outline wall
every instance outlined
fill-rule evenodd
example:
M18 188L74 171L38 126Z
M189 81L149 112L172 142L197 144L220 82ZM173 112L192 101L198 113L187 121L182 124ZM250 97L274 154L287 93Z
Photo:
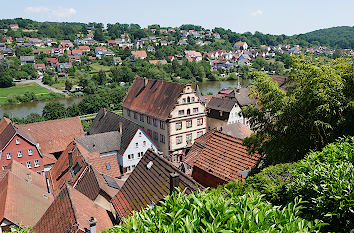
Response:
M205 187L214 187L214 188L227 182L223 180L199 168L195 166L193 168L192 177L198 182Z
M15 136L11 141L5 148L1 153L0 160L0 169L2 169L2 166L7 165L11 162L12 159L14 159L22 164L26 166L26 161L31 161L32 168L28 168L31 170L35 172L43 171L44 169L43 159L40 155L39 152L36 147L30 143L25 139L18 135L15 135ZM40 166L38 167L34 167L34 160L39 160ZM7 159L6 153L11 151L11 159ZM22 157L18 157L17 152L18 151L22 150ZM33 153L33 155L28 155L28 149L32 149ZM16 139L20 139L20 144L16 144Z
M152 148L156 153L158 151L158 147L154 142L149 139L148 135L145 131L140 128L139 128L133 138L123 155L122 158L122 166L125 167L131 167L130 173L133 169L132 166L136 166L139 162L141 158L142 157L138 157L138 153L141 152L145 153L148 148ZM134 158L132 159L128 159L128 154L134 154ZM145 147L143 144L144 140L146 143ZM136 143L138 143L138 147L136 147Z

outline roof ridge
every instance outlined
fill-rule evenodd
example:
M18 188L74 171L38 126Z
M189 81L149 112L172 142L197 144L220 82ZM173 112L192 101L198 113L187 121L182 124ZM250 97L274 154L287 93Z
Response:
M70 185L66 184L66 188L68 193L69 201L70 199L70 204L74 213L75 224L76 223L78 225L78 220L76 215L78 214L78 213L73 203L73 201L70 191L71 191L70 188L71 188ZM79 229L79 226L77 226L78 227Z

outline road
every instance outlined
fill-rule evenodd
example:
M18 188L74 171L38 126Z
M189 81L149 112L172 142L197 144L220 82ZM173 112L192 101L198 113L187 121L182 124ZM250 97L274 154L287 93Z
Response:
M43 84L41 79L38 79L34 80L22 80L18 82L15 83L32 83L34 82L41 86L50 90L56 93L61 93L63 94L62 90L59 90L55 88L48 85Z

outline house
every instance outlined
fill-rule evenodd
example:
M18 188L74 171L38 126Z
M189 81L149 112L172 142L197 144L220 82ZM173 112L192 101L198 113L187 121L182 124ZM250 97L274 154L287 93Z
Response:
M123 101L122 107L123 109L123 116L142 126L158 145L166 158L175 162L179 160L178 155L184 154L186 149L190 148L196 138L200 136L206 132L206 114L205 107L190 84L186 84L149 79L137 77L134 81Z
M197 155L194 152L194 156L192 160L188 159L189 155L186 158L186 162L192 169L192 177L203 186L208 187L216 187L219 185L227 183L234 180L242 180L247 177L248 172L259 163L261 156L257 154L250 155L247 150L247 147L243 145L242 140L223 133L218 131L210 131L208 136L205 140L199 147Z
M1 50L0 49L0 54L4 56L5 57L11 57L15 56L15 51L13 49L9 48L5 48Z
M70 55L69 57L69 61L70 63L75 62L76 62L80 63L81 61L81 56L75 55Z
M27 166L27 168L36 172L40 173L44 171L43 156L39 150L37 143L32 136L20 128L14 125L10 120L4 118L0 121L1 127L3 129L0 133L0 165L3 170L10 164L13 159Z
M71 55L80 56L81 56L83 51L79 49L74 49L72 50L71 51Z
M289 87L293 85L294 84L289 83L288 79L289 77L290 76L278 75L272 75L272 77L273 81L277 82L279 87L280 88L284 90L287 90Z
M112 226L117 223L110 218L114 219L113 214L109 212L91 200L83 194L66 184L64 188L32 229L37 233L46 233L50 232L53 233L74 232L78 233L95 232L100 232Z
M243 139L250 136L252 133L252 131L245 125L239 122L234 123L229 124L219 127L215 128L219 131L234 137L236 138Z
M43 72L46 68L45 64L33 64L33 65L35 69L40 71Z
M151 64L158 65L163 65L167 64L167 61L163 59L164 60L149 60L150 65Z
M58 63L57 65L57 69L59 72L63 72L70 68L72 68L72 63L70 62L67 62L63 63Z
M49 170L60 156L62 152L66 149L67 145L72 142L74 138L84 136L84 131L82 127L81 121L79 117L72 117L70 118L60 119L20 125L18 127L28 134L30 134L39 145L39 149L44 157L45 171Z
M113 64L115 65L119 65L117 64L121 65L122 63L122 59L119 57L114 57L112 58L113 60Z
M163 46L167 46L168 44L168 42L166 41L160 41L160 45Z
M47 58L47 61L51 67L53 67L57 66L58 62L58 59L56 58Z
M25 166L14 160L13 160L6 169L0 172L0 232L11 232L10 227L15 225L21 228L20 224L27 226L34 226L51 204L54 198L48 193L45 177L27 169Z
M117 42L114 40L108 40L107 43L108 46L111 47L117 46Z
M107 51L109 50L105 47L96 47L95 49L95 53L98 58L101 58L99 57L104 56L105 51Z
M242 41L239 41L235 43L234 46L236 49L247 50L248 46L248 44L247 43Z
M90 51L90 47L88 46L78 46L78 49L84 51L85 52L89 52Z
M11 24L9 25L10 29L14 30L19 29L19 25L17 24Z
M59 48L73 48L74 47L73 43L69 40L65 40L61 41L61 42L59 46L61 47Z
M128 217L134 211L140 211L158 204L164 197L171 194L178 186L186 195L204 188L190 177L186 175L175 167L175 166L149 149L144 155L135 169L113 199L112 198L112 203L119 217Z
M28 64L34 64L35 62L35 60L34 56L20 56L20 59L21 65Z
M106 109L101 109L98 113L88 131L88 134L93 137L96 138L102 137L102 133L114 132L119 132L117 137L116 148L112 153L115 153L116 162L118 162L120 174L130 174L134 169L147 149L150 148L157 152L159 149L158 145L153 141L151 136L142 127L130 120L126 118L105 110ZM111 174L106 171L100 170L107 174ZM113 174L110 175L114 176Z
M56 56L60 56L64 55L65 51L65 49L63 48L52 48L51 51L51 55Z
M153 52L154 53L155 52L155 48L153 46L149 46L147 49L148 52Z
M145 50L140 50L138 51L133 51L131 52L132 54L135 59L145 59L147 56L147 54Z
M197 62L202 60L202 56L200 52L192 51L184 51L185 55L185 57L188 59L189 58L193 60L197 61Z

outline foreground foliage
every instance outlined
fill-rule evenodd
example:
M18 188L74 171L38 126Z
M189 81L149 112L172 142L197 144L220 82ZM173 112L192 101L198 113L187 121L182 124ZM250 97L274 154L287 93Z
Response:
M310 222L299 217L300 212L299 201L295 201L295 204L290 204L283 208L275 206L263 199L261 195L252 193L240 196L238 192L232 192L226 188L221 192L216 193L208 192L194 193L186 197L182 192L176 192L171 195L166 197L160 206L155 205L153 208L140 212L135 212L133 216L123 221L126 223L109 229L105 232L226 232L309 232L313 232L319 230L320 224Z

